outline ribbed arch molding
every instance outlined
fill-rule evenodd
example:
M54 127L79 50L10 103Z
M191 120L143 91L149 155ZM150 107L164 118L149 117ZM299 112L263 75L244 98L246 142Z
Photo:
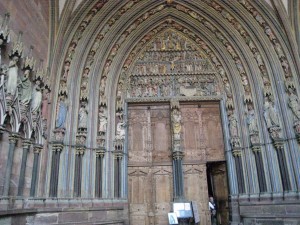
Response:
M249 133L247 121L249 114L253 109L258 125L258 144L263 144L270 152L275 149L269 145L277 140L265 122L264 113L266 104L271 104L276 110L279 119L280 139L295 139L296 135L293 129L295 121L293 113L288 106L291 93L286 91L289 88L293 89L293 94L297 94L299 90L298 71L299 62L295 58L282 28L278 28L278 23L275 19L274 12L264 13L264 7L251 1L240 1L232 2L207 0L203 1L173 1L169 4L165 1L119 1L115 0L105 4L97 11L93 10L93 6L82 11L75 11L77 15L85 15L71 22L71 26L66 29L72 37L61 42L65 47L63 51L56 51L61 54L56 58L51 71L56 74L56 87L52 112L52 128L55 129L55 124L57 97L62 95L62 83L66 82L66 91L69 104L68 115L66 122L66 134L63 140L76 145L79 129L78 124L78 112L83 102L89 111L86 129L87 137L83 144L90 149L95 149L99 147L98 136L98 114L100 106L106 108L108 121L103 146L109 150L113 150L115 137L117 88L123 73L127 72L141 50L135 51L136 45L141 48L155 36L154 31L164 24L167 27L176 24L173 28L181 26L180 31L202 49L207 48L212 52L211 61L217 60L216 71L219 63L223 70L218 73L226 72L230 87L232 98L230 103L224 91L222 100L228 114L224 116L224 130L228 149L231 149L229 125L232 114L237 117L240 143L242 149L249 149L253 143L252 137ZM244 158L246 193L258 193L255 169L251 160L251 154L248 150L244 152L248 159ZM75 50L70 52L70 48L83 22L84 18L90 19L82 32L80 39L76 43ZM280 191L281 187L274 177L267 179L268 190ZM291 177L300 175L295 168L300 167L297 160L287 167ZM298 143L292 140L285 143L285 147L293 149L296 157ZM106 176L108 181L104 190L108 191L113 187L112 174ZM66 81L62 79L66 71L66 63L70 54L72 53ZM232 182L231 193L238 193L236 183ZM277 163L270 165L264 165L270 170L277 170ZM108 156L106 162L109 167L113 156ZM87 91L86 97L82 96L84 84ZM145 38L146 34L151 35L150 39ZM111 197L111 192L106 194ZM292 115L287 117L282 115ZM90 14L86 11L95 13Z

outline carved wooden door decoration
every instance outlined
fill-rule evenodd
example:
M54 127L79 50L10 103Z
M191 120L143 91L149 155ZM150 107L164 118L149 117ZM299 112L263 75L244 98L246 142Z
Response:
M172 202L172 166L170 137L170 118L169 105L145 106L134 105L129 107L128 114L128 155L129 153L128 167L130 214L130 224L135 225L159 225L168 224L167 217L167 213L170 212L170 202Z
M147 106L135 104L129 105L128 110L128 175L130 214L130 225L163 225L168 224L167 213L172 211L171 204L173 200L173 188L171 146L170 113L170 108L169 104L159 104ZM224 146L223 142L219 106L217 103L203 103L199 104L194 102L192 103L180 103L180 109L182 116L182 146L185 155L183 159L184 193L187 200L197 202L201 220L201 224L208 225L210 220L210 216L208 208L208 190L206 168L206 163L213 161L224 161Z

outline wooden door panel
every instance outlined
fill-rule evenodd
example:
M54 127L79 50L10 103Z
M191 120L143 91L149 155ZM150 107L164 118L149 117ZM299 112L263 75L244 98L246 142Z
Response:
M152 105L148 106L134 105L128 106L128 180L129 202L130 225L164 225L168 224L167 214L172 211L173 189L172 155L171 146L170 111L169 105ZM189 104L181 104L180 109L182 116L182 144L184 153L183 164L183 170L185 195L186 201L196 201L197 203L202 225L210 225L210 213L208 209L208 187L206 169L206 163L209 161L215 161L224 160L224 147L219 108L217 104L209 104L199 107L198 104L193 103ZM216 185L222 185L218 174L213 179ZM222 197L225 193L219 193Z
M207 180L206 167L205 163L200 165L186 165L183 167L184 173L184 179L185 195L186 199L189 199L197 202L198 209L200 217L201 222L199 223L204 225L208 224L210 218L210 214L208 208L208 189Z
M149 225L161 225L168 224L167 213L170 212L170 203L172 200L172 167L170 143L170 114L168 105L160 105L158 106L143 106L129 107L128 136L128 152L129 156L128 165L128 178L130 221L130 225L138 225L142 224ZM161 165L161 163L166 164L168 165Z

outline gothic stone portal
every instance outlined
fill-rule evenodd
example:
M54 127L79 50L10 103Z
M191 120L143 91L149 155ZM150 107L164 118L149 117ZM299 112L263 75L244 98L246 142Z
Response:
M172 211L171 203L173 198L172 159L170 117L170 107L168 103L142 105L140 104L129 104L128 109L128 152L129 156L128 167L128 179L130 211L130 225L164 225L168 224L167 214ZM182 146L185 155L183 159L184 189L186 201L197 201L201 220L201 224L206 225L210 224L210 214L208 208L208 190L206 168L206 163L214 161L224 161L224 146L223 141L219 107L218 103L210 103L206 102L198 103L180 103L180 109L182 116Z

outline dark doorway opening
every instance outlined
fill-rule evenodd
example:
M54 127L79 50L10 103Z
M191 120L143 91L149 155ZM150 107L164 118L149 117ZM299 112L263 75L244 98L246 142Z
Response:
M225 225L229 224L229 217L228 196L228 187L226 166L226 162L222 161L217 161L219 162L208 162L207 165L207 173L208 191L208 195L214 197L217 207L217 217L218 225Z

